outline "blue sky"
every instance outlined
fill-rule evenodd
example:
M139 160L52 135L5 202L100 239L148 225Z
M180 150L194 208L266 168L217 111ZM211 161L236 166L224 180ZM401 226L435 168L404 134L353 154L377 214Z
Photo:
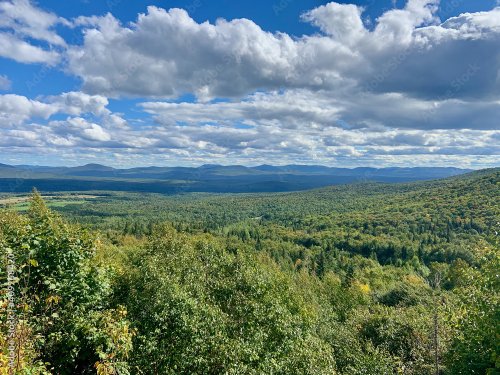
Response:
M218 0L161 1L89 0L65 2L58 1L0 0L0 164L76 165L91 162L123 167L144 165L257 164L321 164L333 166L399 166L436 165L479 168L499 165L500 109L500 8L496 0L322 1L277 0L240 1Z

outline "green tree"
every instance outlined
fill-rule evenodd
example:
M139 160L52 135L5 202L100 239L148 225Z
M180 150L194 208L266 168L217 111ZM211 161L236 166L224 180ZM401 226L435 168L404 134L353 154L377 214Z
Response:
M137 270L133 272L122 294L126 299L133 323L138 327L138 333L132 363L146 373L183 374L334 374L334 365L332 353L328 345L315 334L315 324L317 317L314 307L306 303L290 277L283 273L269 258L246 253L242 254L226 251L223 242L209 236L191 237L177 233L172 227L164 227L157 230L146 249L136 260Z
M110 270L99 267L93 262L96 248L92 236L79 228L67 224L59 217L49 210L38 192L34 191L27 216L6 212L0 215L0 238L3 255L8 251L14 253L16 268L15 302L16 314L20 320L26 321L29 328L29 337L26 341L35 348L39 358L51 372L62 374L86 373L92 370L96 364L104 364L126 370L123 360L130 349L131 331L127 329L123 330L120 340L110 340L108 335L115 335L118 331L113 329L113 324L129 327L123 314L109 308L109 300L112 291L110 285Z
M449 374L500 374L499 342L500 338L500 279L498 275L500 268L500 252L497 248L488 250L481 260L479 268L466 270L465 280L466 284L457 290L460 302L454 311L450 312L451 318L455 328L455 334L447 358Z

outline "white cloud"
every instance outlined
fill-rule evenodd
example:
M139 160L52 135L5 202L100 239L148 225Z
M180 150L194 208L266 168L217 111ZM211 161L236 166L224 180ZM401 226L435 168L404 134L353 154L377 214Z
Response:
M318 7L306 13L302 16L303 20L307 21L320 28L324 33L329 35L335 40L347 45L352 46L361 39L365 37L368 32L363 24L361 17L363 10L362 8L352 4L341 4L332 2L322 6Z
M302 18L318 28L317 34L296 38L286 34L266 32L253 22L245 19L198 23L182 10L151 7L132 24L123 25L111 15L76 18L71 25L84 31L83 45L67 45L54 31L55 24L68 22L23 1L29 15L25 17L5 4L0 9L0 43L0 54L22 62L56 63L65 49L66 71L82 78L83 90L32 99L17 95L0 95L0 153L29 153L91 159L99 155L101 163L118 157L121 163L137 159L137 164L266 163L315 163L350 166L361 165L498 165L500 132L498 121L500 117L500 8L478 13L466 13L441 22L436 16L437 0L410 0L404 8L387 11L368 29L362 21L363 9L354 5L330 3L305 13ZM124 96L147 98L129 113L129 118L110 110L108 98ZM194 103L178 103L171 100L187 93L193 93L199 100ZM224 101L211 101L215 97L230 98ZM130 118L134 111L140 112L137 119ZM30 44L34 36L39 42Z
M56 114L67 114L73 116L79 116L83 114L96 117L111 128L125 128L129 125L119 114L113 113L106 108L108 104L108 99L102 96L96 95L90 95L80 92L69 92L54 96L42 97L37 100L33 100L21 95L11 94L0 95L0 126L8 127L20 125L31 120L47 119Z
M258 90L269 90L301 88L334 91L341 87L354 86L360 89L385 93L394 92L435 99L450 93L451 97L498 95L499 87L497 76L500 65L496 46L500 41L498 10L460 16L442 23L435 17L438 0L409 0L405 8L387 11L378 19L373 32L366 29L361 19L363 10L355 5L332 3L313 9L302 17L320 28L322 34L295 39L286 34L265 32L250 20L238 19L230 21L218 20L215 24L194 22L184 10L172 9L168 11L155 7L148 7L148 12L139 16L137 22L128 27L123 26L110 14L103 17L82 18L76 23L83 26L85 38L83 46L73 46L68 50L69 70L83 79L85 91L115 96L124 95L158 97L175 97L186 92L195 93L201 101L216 97L241 97ZM454 81L459 80L474 63L478 68L474 78L464 82L453 92Z
M250 96L241 101L233 102L209 103L185 103L151 102L142 103L141 107L147 112L154 115L159 123L169 126L181 122L194 124L213 123L223 124L232 127L234 123L241 122L251 126L259 121L273 125L277 123L284 127L299 128L315 122L322 127L329 126L335 126L335 122L339 117L340 107L335 101L307 91L288 91L282 94L275 92L266 94L258 93Z
M63 93L57 96L51 96L47 98L49 102L59 107L60 111L72 115L79 115L83 113L91 113L97 116L105 114L109 114L109 110L107 110L108 100L106 97L98 95L90 95L80 92L66 92L68 93Z
M415 32L417 27L439 22L439 19L434 15L438 8L439 0L408 0L404 9L393 9L386 12L378 18L376 27L372 36L373 41L387 45L409 45L415 42Z
M0 56L2 57L9 58L22 63L46 63L50 65L56 63L59 59L59 54L54 51L48 51L36 46L30 44L12 34L8 33L0 32Z
M0 95L0 126L7 126L18 125L32 118L42 118L46 119L57 112L57 108L48 104L40 102L35 100L31 100L23 96L12 94L8 94L4 95Z
M442 27L449 30L457 30L461 33L473 38L479 38L484 34L500 32L500 6L488 12L466 13L456 17L452 17L442 24Z
M329 128L323 130L311 128L292 129L283 127L261 125L248 129L242 129L221 125L180 125L161 127L128 128L109 131L105 126L78 117L59 121L52 121L45 125L33 123L5 132L5 136L0 142L0 153L25 147L35 154L47 153L64 155L76 152L83 158L96 154L103 155L111 153L125 158L129 164L157 164L169 161L170 164L200 164L208 160L227 164L235 163L254 164L272 161L279 164L294 163L314 163L349 166L362 165L447 165L459 162L463 165L478 163L494 163L499 153L498 142L500 130L418 130L386 129L382 130Z
M63 122L59 122L61 126L60 132L72 135L78 135L85 139L92 141L106 142L111 139L111 135L106 131L99 125L94 123L91 123L82 118L70 118Z
M53 45L58 45L62 46L66 45L64 39L51 30L58 23L69 25L67 21L51 13L42 10L32 5L29 0L12 0L0 2L0 27L14 29L17 34L29 37L38 40L45 41Z
M97 28L85 30L85 44L83 48L74 45L68 52L70 70L84 79L84 87L91 92L112 95L123 93L140 96L176 96L183 92L196 92L202 95L206 87L208 96L214 91L227 91L236 95L246 91L254 84L253 80L263 75L272 80L276 72L280 71L281 81L286 77L286 71L291 69L288 53L296 53L294 43L290 37L284 34L279 36L264 32L250 20L218 21L216 25L195 23L184 10L174 9L167 11L154 7L148 7L148 15L141 15L132 29L121 27L116 19L110 15L100 18L97 22ZM222 77L234 78L237 74L237 79L231 82L225 81ZM243 68L246 75L240 74ZM222 87L212 89L213 85Z
M45 63L51 65L56 63L59 59L59 53L50 46L65 47L67 42L53 30L56 24L63 24L69 26L69 22L62 18L58 17L52 13L44 11L36 7L28 0L7 0L0 2L0 56L12 59L24 63ZM40 41L46 43L50 48L45 48L39 45L33 45L28 39Z
M100 126L96 124L92 124L91 127L83 130L83 135L87 137L88 139L93 140L100 141L105 142L103 141L108 141L111 139L111 135L107 132Z
M202 103L145 102L140 105L157 123L146 120L141 126L130 126L119 116L106 109L107 98L75 92L67 93L34 101L17 95L0 95L0 113L20 116L15 125L12 121L4 123L3 139L0 145L3 151L9 149L13 152L21 147L31 147L34 152L54 152L69 153L66 148L70 147L85 155L108 152L115 154L128 155L130 159L147 161L146 155L160 159L169 155L176 164L212 162L233 163L254 163L278 160L282 163L313 163L347 165L390 165L407 159L407 163L421 165L429 162L429 154L446 164L461 158L471 163L475 160L493 160L500 152L498 145L500 130L487 124L488 119L497 119L499 107L497 102L496 113L489 113L483 108L464 108L461 102L446 104L457 108L438 108L432 115L431 125L414 124L414 118L433 106L431 102L408 98L398 94L374 95L364 98L355 105L349 100L343 101L341 93L335 98L330 97L328 92L316 93L306 90L290 90L285 92L259 93L234 102ZM433 130L444 119L485 121L480 130L467 129L467 123ZM39 118L48 118L57 112L71 115L64 120L52 120L45 124L39 122ZM385 126L386 122L395 124L391 127ZM402 157L396 160L395 155Z
M500 106L497 101L470 102L454 99L437 102L408 97L401 94L381 94L365 93L357 96L354 90L338 90L333 97L329 92L312 92L308 90L289 90L285 92L258 93L247 97L241 101L210 103L189 103L147 102L140 104L145 111L153 115L160 125L171 126L180 122L193 124L214 123L229 126L239 122L248 125L265 124L295 129L306 128L314 128L322 130L329 127L366 128L381 128L385 127L415 129L497 129L500 116Z

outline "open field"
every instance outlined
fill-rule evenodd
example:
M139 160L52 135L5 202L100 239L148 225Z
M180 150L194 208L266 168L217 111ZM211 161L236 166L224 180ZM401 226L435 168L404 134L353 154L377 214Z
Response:
M51 208L57 208L64 207L68 205L79 204L83 204L90 200L94 200L100 197L98 195L82 194L63 194L59 195L43 195L43 199L47 202L47 205ZM0 207L10 207L17 211L24 211L28 208L29 204L28 202L31 196L32 195L18 195L14 196L6 196L0 197Z

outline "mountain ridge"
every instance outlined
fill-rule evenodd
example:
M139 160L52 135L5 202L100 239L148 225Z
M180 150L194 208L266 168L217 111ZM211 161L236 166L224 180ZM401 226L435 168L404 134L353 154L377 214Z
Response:
M72 167L31 166L24 165L18 166L0 165L0 192L24 192L36 187L43 191L106 190L152 192L171 194L181 192L213 192L217 193L272 192L303 190L325 186L367 181L393 183L444 178L464 174L473 170L450 167L401 167L379 168L366 167L348 168L331 167L318 165L294 165L276 166L265 164L258 166L228 165L207 164L197 167L165 167L151 166L119 169L100 164L91 163L80 166Z

